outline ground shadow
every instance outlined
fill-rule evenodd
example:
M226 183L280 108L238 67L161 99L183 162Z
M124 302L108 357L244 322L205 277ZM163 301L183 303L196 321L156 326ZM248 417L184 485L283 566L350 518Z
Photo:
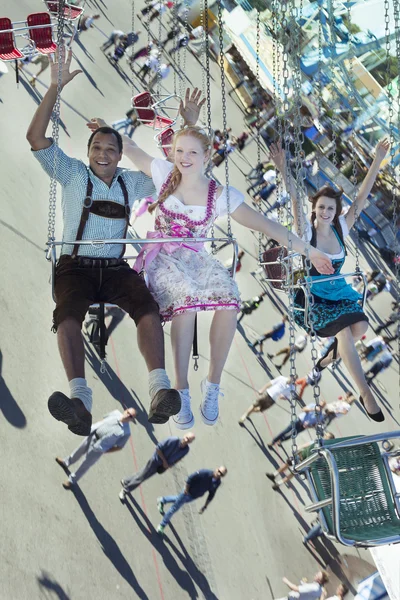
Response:
M0 349L0 410L3 414L6 420L13 426L21 429L25 427L27 423L25 416L12 395L6 383L1 374L2 372L3 355Z
M110 561L114 567L125 581L131 586L136 595L135 597L145 600L150 600L140 585L125 557L123 555L118 545L114 539L103 526L99 521L92 510L85 496L77 484L72 491L77 501L93 532L98 540L105 555Z
M4 221L0 219L0 224L8 229L13 233L18 236L25 241L32 245L35 249L40 251L43 257L44 251L44 247L42 247L37 244L24 235L19 231Z
M34 101L39 107L43 99L42 95L28 83L24 76L20 77L19 82L28 94ZM60 116L59 121L59 125L68 137L71 137L67 130L67 128Z
M96 375L102 382L112 397L120 403L123 410L127 407L134 407L137 411L137 421L145 428L147 433L152 441L156 444L159 443L154 434L154 426L148 420L147 411L137 395L133 390L129 390L108 363L106 366L107 372L102 374L101 369L101 363L99 358L93 347L88 341L85 335L83 336L85 351L85 357L87 362L93 370Z
M83 72L92 86L104 97L104 95L100 88L98 86L96 82L89 72L78 58L75 53L73 55L80 68Z
M245 429L252 438L268 460L275 468L278 468L279 464L277 460L273 456L265 444L263 439L254 424L251 418L248 418L243 424L242 428ZM249 427L250 423L254 430L254 434Z
M144 536L145 536L164 561L165 566L174 578L181 589L187 593L190 598L194 600L200 597L194 585L194 579L193 574L180 568L177 562L165 544L166 538L161 538L148 518L138 503L131 494L126 498L126 505L131 515ZM212 597L207 595L206 598Z
M48 573L42 570L41 575L36 578L40 588L41 596L42 598L44 594L48 598L52 598L56 597L60 600L70 600L70 596L64 591L60 584L55 581Z

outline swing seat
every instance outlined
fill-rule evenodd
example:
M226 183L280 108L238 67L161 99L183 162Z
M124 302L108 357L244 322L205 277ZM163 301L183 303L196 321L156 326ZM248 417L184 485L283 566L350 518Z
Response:
M266 275L266 279L275 290L286 291L287 287L291 285L290 276L291 265L289 261L287 248L280 246L276 246L264 251L261 264L264 268ZM304 277L304 272L300 265L293 268L293 282L296 286L300 279ZM297 253L292 253L291 258L297 258L301 256Z
M156 102L150 92L146 91L137 95L132 98L132 106L136 112L138 120L154 129L163 131L169 127L174 125L177 119L179 108L166 106L165 103L172 98L178 98L174 95L169 95ZM176 113L176 119L161 115L158 112L158 108L164 108L164 110L174 110Z
M20 59L25 57L16 46L14 36L13 25L10 19L6 17L2 17L4 18L0 18L0 59L4 61L11 61Z
M50 14L46 12L36 13L30 14L27 18L27 22L29 30L30 38L35 45L37 51L42 54L49 54L54 53L57 49L57 44L53 41L52 32L52 26Z
M160 132L155 137L165 156L168 157L173 140L175 131L171 127L167 127L167 128Z
M305 471L310 487L314 503L305 510L310 511L318 511L321 524L325 534L329 537L347 546L368 547L400 543L400 491L396 491L394 479L389 467L388 460L394 453L381 451L378 443L390 438L400 438L400 431L369 436L356 436L324 441L319 453L316 447L310 447L308 457L297 466L297 472Z
M63 16L64 20L73 21L80 17L84 11L84 8L65 3L64 7ZM44 0L49 13L55 16L58 16L58 10L59 0Z

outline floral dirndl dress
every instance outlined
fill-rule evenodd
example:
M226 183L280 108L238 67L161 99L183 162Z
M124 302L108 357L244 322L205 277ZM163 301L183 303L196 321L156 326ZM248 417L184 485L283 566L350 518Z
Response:
M313 299L313 305L309 307L308 324L312 320L314 330L319 337L329 337L334 336L346 327L361 321L369 321L363 310L361 303L362 296L343 278L338 278L330 281L318 283L318 279L325 277L318 273L313 266L310 270L310 289ZM297 310L305 306L304 290L298 290L295 296L294 305L294 320L300 326L310 332L311 328L305 326L304 311ZM345 261L345 247L336 229L332 227L341 247L341 258L335 258L331 256L332 264L335 270L334 275L339 275ZM311 244L315 246L312 239Z
M208 253L203 244L174 242L173 238L169 243L149 244L141 251L134 268L139 271L144 268L148 286L158 305L162 319L167 322L177 315L192 312L230 309L240 311L240 297L237 285L221 262ZM207 206L195 206L185 205L173 196L169 196L164 202L157 207L154 232L148 232L148 238L171 238L178 237L199 238L206 237L215 219L222 214L217 208L217 203L221 204L225 190L216 201L216 193L217 185L214 180L210 180ZM163 160L154 159L152 166L153 180L159 195L168 183L173 165ZM162 185L158 186L160 174L164 174L167 168L168 174ZM241 202L234 201L231 205L235 209ZM234 196L236 191L238 195L243 196L231 187Z

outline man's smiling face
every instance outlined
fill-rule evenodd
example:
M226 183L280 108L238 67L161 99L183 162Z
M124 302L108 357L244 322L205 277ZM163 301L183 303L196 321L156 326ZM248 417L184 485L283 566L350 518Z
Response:
M122 152L119 151L118 141L116 135L109 133L104 133L98 132L93 138L88 153L89 163L90 167L97 177L106 182L112 181L118 164L122 157Z

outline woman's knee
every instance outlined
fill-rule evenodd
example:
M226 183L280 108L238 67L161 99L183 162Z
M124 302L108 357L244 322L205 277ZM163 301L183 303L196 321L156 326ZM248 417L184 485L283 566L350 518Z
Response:
M367 332L368 328L368 322L366 321L362 321L357 323L356 323L351 326L351 331L354 339L357 340L359 339Z

